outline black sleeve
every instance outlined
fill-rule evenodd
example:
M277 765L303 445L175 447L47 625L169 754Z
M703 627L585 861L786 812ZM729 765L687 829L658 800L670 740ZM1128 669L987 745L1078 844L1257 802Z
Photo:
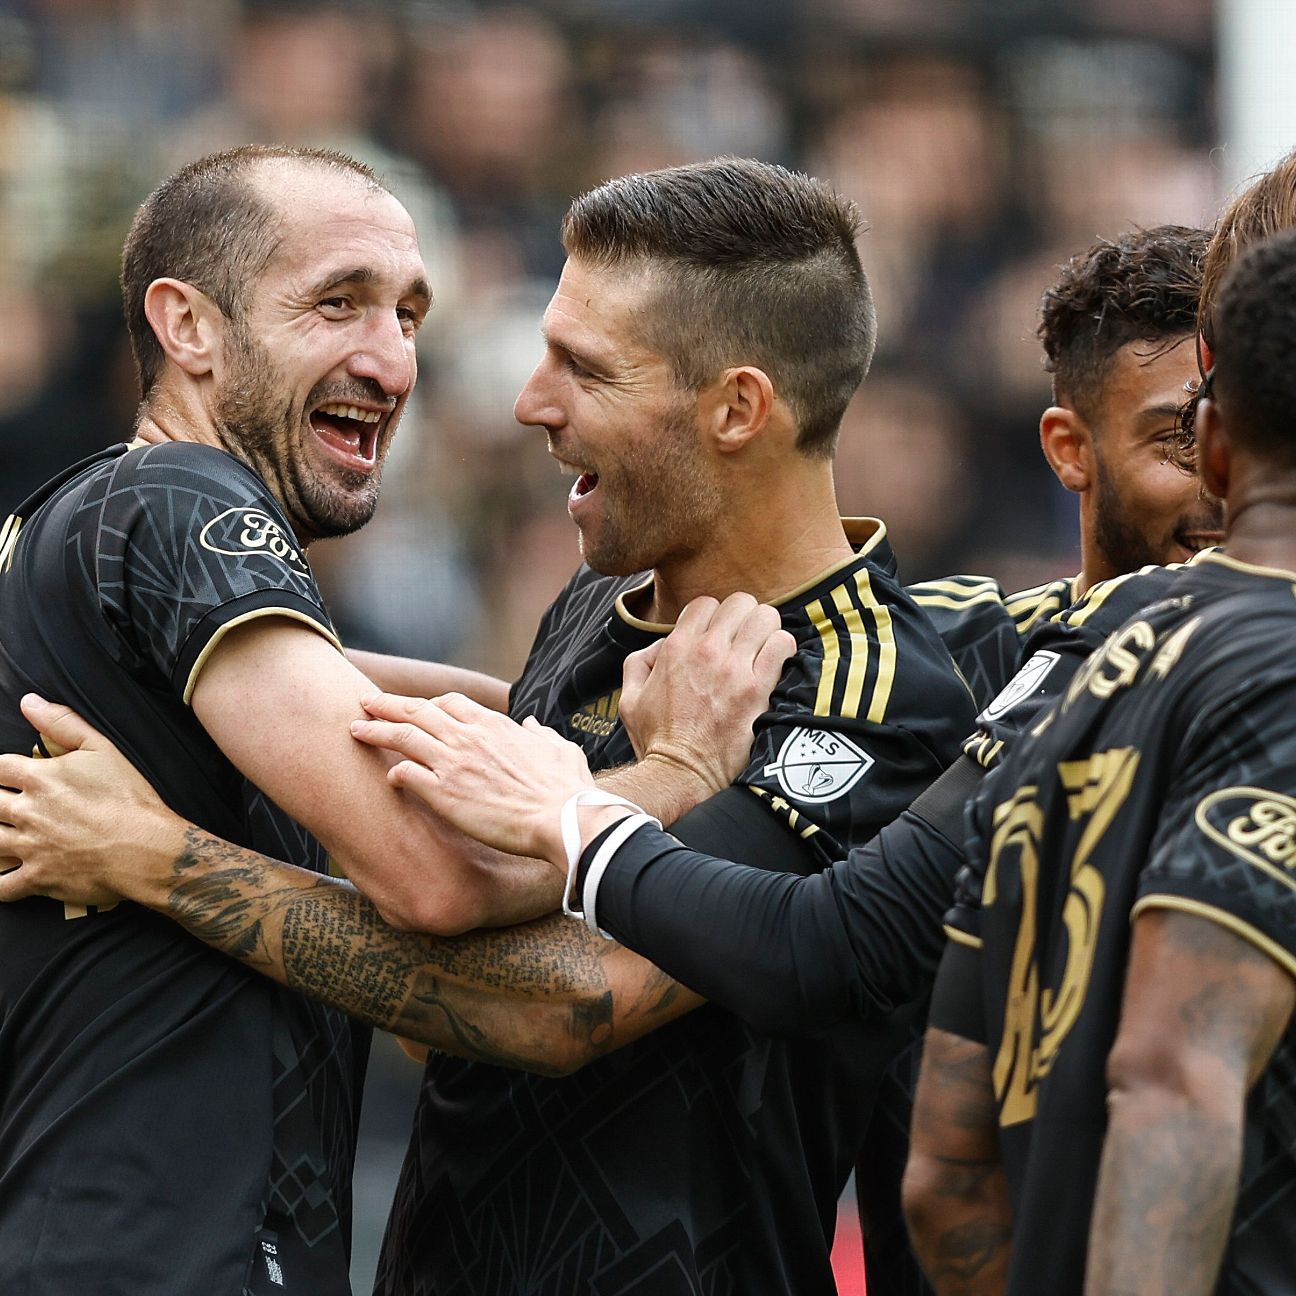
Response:
M988 1035L981 992L981 949L951 940L942 957L937 974L928 1015L928 1025L977 1043L986 1043Z
M945 944L941 921L952 900L954 877L962 863L963 806L980 778L980 768L964 757L878 837L821 873L798 876L703 854L650 827L636 832L610 862L598 888L596 917L600 927L683 983L769 1035L817 1034L842 1021L883 1014L927 991ZM796 838L766 813L762 848L752 858L765 861L773 851L787 868L787 852L797 850ZM596 840L583 854L583 871L601 844Z

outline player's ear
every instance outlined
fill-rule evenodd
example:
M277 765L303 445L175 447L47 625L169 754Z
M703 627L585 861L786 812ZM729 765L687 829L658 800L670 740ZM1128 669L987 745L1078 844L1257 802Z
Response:
M1055 405L1044 410L1040 422L1040 443L1045 457L1061 484L1070 491L1079 493L1088 489L1092 483L1095 468L1092 433L1086 421L1075 411L1067 407Z
M1206 397L1198 402L1194 415L1194 431L1196 443L1196 466L1204 489L1220 501L1226 499L1229 485L1231 456L1229 438L1215 401Z
M145 315L160 345L170 361L192 377L201 377L211 372L219 353L220 341L223 335L224 318L219 309L207 295L192 285L178 279L162 278L152 282L146 291L144 302Z
M772 381L764 371L753 366L742 366L726 370L717 381L703 392L700 401L704 426L713 445L722 453L732 453L745 447L768 427L776 416L777 398Z

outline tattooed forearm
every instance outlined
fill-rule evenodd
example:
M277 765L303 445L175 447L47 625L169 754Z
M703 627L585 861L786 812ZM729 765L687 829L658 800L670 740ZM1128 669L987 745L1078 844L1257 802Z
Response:
M464 1057L550 1073L589 1061L613 1041L617 1013L606 961L619 948L558 915L520 926L479 931L451 939L397 931L386 925L375 906L347 883L275 862L192 829L174 866L168 911L200 939L263 973L371 1023ZM679 988L651 967L640 994L626 996L625 1013L646 1016L666 1010Z
M1181 1103L1169 1098L1163 1110L1150 1094L1147 1101L1130 1103L1113 1119L1106 1137L1091 1229L1086 1296L1122 1296L1126 1293L1174 1293L1178 1296L1206 1296L1214 1291L1234 1207L1241 1161L1241 1114L1232 1122L1181 1109Z
M1011 1215L997 1141L997 1126L987 1047L934 1028L927 1032L921 1076L916 1098L911 1152L904 1183L905 1208L914 1248L935 1290L942 1296L986 1296L1003 1291L1010 1257Z

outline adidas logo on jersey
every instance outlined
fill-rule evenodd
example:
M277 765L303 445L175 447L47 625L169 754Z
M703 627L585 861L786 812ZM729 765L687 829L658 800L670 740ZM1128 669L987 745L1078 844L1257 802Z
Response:
M619 714L619 704L621 689L617 688L614 692L581 707L568 718L569 725L577 731L598 738L608 737L617 726Z

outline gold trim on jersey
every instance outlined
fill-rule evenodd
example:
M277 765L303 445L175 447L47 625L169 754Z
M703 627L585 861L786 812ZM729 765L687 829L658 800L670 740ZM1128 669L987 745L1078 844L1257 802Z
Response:
M885 524L878 518L840 518L845 535L853 550L849 556L827 567L801 586L764 601L778 608L823 583L835 573L849 567L877 547L887 536ZM653 579L650 575L643 583L619 594L614 601L615 612L630 627L646 631L665 634L674 628L673 624L650 622L636 616L628 610L626 600L639 596L652 587Z
M819 825L809 820L783 798L759 786L747 784L745 788L756 796L770 803L771 809L784 814L789 828L797 833L801 839L808 840L822 830Z
M920 582L908 587L907 593L921 606L942 608L958 611L981 604L1002 604L1005 600L999 584L993 578L973 575L955 575L949 577Z
M807 613L823 644L822 666L814 709L815 716L837 715L847 718L859 717L868 691L866 718L873 723L883 722L894 682L898 654L890 610L875 597L867 568L860 568L851 579L807 606ZM834 705L834 698L839 691L838 678L844 668L844 678L840 686L841 703ZM872 689L868 690L870 666L874 662Z
M0 528L0 574L11 570L18 537L23 525L23 519L15 514L10 514Z
M654 584L651 574L644 582L617 595L614 605L616 612L627 625L638 630L661 634L669 634L674 628L673 624L651 622L636 616L628 610L626 600L637 597L650 590Z
M218 645L230 631L254 620L269 616L277 616L303 623L328 640L337 650L345 655L345 650L335 634L299 610L271 606L257 609L234 618L220 627L203 648L190 672L183 695L183 703L190 704L199 675Z
M1007 596L1004 601L1005 607L1019 634L1023 636L1041 619L1046 619L1068 607L1076 601L1076 587L1079 579L1078 575L1068 578L1062 578Z
M1202 552L1199 556L1203 562L1211 562L1245 572L1277 579L1296 585L1296 573L1285 569L1252 564L1231 556L1219 549L1210 549Z
M981 937L972 935L948 924L944 924L944 931L948 939L953 942L980 951L983 947L983 941Z
M1203 918L1229 930L1271 957L1296 978L1296 955L1242 919L1226 911L1201 901L1175 895L1150 894L1140 897L1131 910L1130 918L1131 924L1147 909L1158 908L1175 910Z
M799 597L808 591L823 583L834 574L845 569L875 549L887 536L886 526L880 519L865 517L848 517L840 519L845 536L853 551L850 556L828 566L807 582L768 601L773 606L778 607Z

